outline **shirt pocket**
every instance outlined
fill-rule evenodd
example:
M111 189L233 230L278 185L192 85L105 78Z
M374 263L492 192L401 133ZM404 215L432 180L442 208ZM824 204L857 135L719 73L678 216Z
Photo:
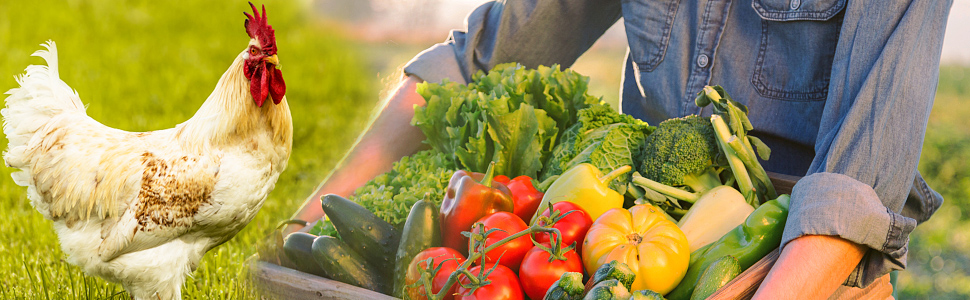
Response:
M823 101L827 95L833 60L839 36L846 0L752 0L752 7L760 17L762 33L759 52L751 82L760 95L769 98L790 101Z
M673 23L679 4L680 0L622 0L622 5L624 24L630 48L630 55L640 71L653 71L663 59L668 45Z

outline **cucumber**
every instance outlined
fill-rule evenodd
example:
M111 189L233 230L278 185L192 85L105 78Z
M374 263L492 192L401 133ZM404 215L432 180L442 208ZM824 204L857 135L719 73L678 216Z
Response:
M410 211L404 226L395 258L396 262L393 274L393 296L403 298L405 289L405 276L410 263L415 256L422 251L428 248L441 246L441 237L438 216L438 210L432 202L424 200L420 200L413 205Z
M330 277L323 269L318 266L313 257L311 248L313 243L317 236L302 232L290 233L284 240L283 245L283 250L286 256L294 265L296 269L303 272L326 277Z
M388 282L377 269L369 263L359 254L355 252L345 243L337 238L329 236L320 236L313 241L311 249L315 263L325 271L330 279L383 293L389 292Z
M698 279L698 283L690 298L692 300L703 299L707 298L740 274L741 268L737 259L729 255L720 258L713 262L702 274Z
M690 299L693 290L697 285L700 276L696 276L692 282L686 277L680 281L676 287L670 292L666 296L667 299L676 300L686 300ZM702 247L690 253L690 258L687 272L690 273L697 268L701 268L701 264L698 264L714 243ZM697 273L703 273L704 270L701 270Z
M322 208L336 229L341 238L352 249L373 265L378 267L381 272L388 273L392 272L395 265L394 261L400 236L396 229L388 223L357 203L336 195L328 194L321 198Z

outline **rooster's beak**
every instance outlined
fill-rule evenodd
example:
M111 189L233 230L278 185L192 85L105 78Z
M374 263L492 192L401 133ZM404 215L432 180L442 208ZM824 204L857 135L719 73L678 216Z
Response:
M263 58L263 61L266 62L270 63L274 65L279 66L279 61L278 56L274 54L274 55Z

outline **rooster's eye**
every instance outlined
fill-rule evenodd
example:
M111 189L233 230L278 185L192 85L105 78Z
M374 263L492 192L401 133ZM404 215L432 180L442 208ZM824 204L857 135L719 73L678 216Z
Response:
M254 47L251 47L249 52L250 52L251 55L256 55L258 54L258 50Z

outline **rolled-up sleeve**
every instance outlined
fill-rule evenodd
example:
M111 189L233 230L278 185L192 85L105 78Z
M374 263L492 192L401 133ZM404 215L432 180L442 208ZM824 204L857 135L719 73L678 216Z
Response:
M803 235L833 235L866 246L870 249L844 284L852 286L864 286L892 270L905 268L910 234L918 221L901 213L915 181L922 182L916 170L939 75L939 62L945 25L952 1L900 1L864 0L848 1L833 65L828 93L815 148L816 155L807 174L793 189L790 213L781 245Z
M472 75L480 70L488 70L498 64L509 62L517 62L531 68L543 65L559 64L565 67L571 66L606 30L620 18L620 2L616 0L530 0L518 1L490 1L478 7L465 19L465 30L453 30L447 40L420 53L404 66L404 73L419 77L428 82L439 82L444 79L462 83L470 81Z

